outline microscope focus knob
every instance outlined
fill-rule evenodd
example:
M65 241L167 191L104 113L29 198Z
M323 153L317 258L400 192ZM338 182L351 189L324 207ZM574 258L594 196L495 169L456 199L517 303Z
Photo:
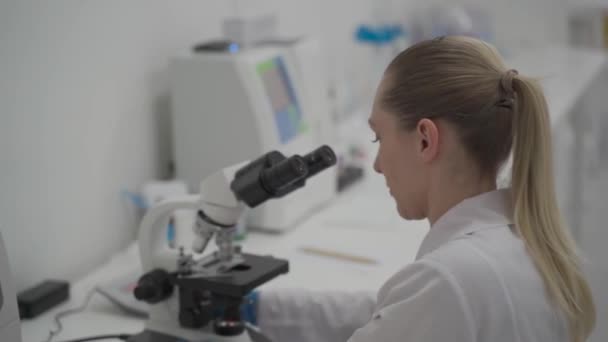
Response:
M137 300L146 302L150 304L154 304L162 301L170 297L173 291L173 284L171 275L163 269L157 269L145 274L140 278L136 287L134 290L134 295Z

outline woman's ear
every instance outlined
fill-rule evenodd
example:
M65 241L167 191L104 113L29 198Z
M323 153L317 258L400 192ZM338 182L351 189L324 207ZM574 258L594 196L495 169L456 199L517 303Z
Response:
M439 128L434 121L425 118L419 121L416 128L416 133L417 151L422 160L426 162L431 162L436 159L439 151Z

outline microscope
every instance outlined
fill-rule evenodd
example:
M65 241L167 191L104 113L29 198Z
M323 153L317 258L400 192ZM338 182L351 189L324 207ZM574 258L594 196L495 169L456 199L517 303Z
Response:
M325 145L303 156L297 155L286 157L278 151L269 152L251 162L228 167L213 174L202 181L199 195L161 202L146 213L142 221L138 238L141 260L144 274L139 280L134 292L135 298L150 304L149 317L144 331L130 338L130 342L250 342L254 333L241 318L240 309L244 299L252 290L289 270L288 261L272 257L244 253L240 246L234 244L235 226L247 208L254 208L270 199L280 198L304 186L307 179L336 163L336 156L331 148ZM169 248L164 236L170 214L178 209L192 209L196 211L193 229L195 237L191 254ZM201 255L215 235L217 250L207 255Z

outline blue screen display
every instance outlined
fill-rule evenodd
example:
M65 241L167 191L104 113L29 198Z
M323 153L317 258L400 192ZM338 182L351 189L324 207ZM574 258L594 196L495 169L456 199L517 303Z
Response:
M284 144L288 142L299 134L305 132L307 128L303 120L301 110L288 73L283 60L280 56L261 63L257 65L257 71L262 80L273 111L276 125L279 135L281 143Z

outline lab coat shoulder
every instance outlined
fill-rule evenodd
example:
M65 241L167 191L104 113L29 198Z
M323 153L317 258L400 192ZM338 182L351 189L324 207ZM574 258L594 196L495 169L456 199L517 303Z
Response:
M435 264L448 271L454 281L462 290L470 305L474 305L500 293L502 291L498 291L502 286L502 276L495 260L495 256L490 255L487 251L490 240L478 234L473 234L454 239L436 250L423 256L422 260ZM473 310L477 311L478 308L474 307ZM522 246L522 253L526 253L525 252ZM503 241L505 245L509 241Z
M429 341L439 341L470 342L475 341L475 333L476 329L473 318L462 288L449 269L436 260L424 258L407 266L387 281L378 294L378 303L372 319L369 323L356 331L349 341L356 342Z

